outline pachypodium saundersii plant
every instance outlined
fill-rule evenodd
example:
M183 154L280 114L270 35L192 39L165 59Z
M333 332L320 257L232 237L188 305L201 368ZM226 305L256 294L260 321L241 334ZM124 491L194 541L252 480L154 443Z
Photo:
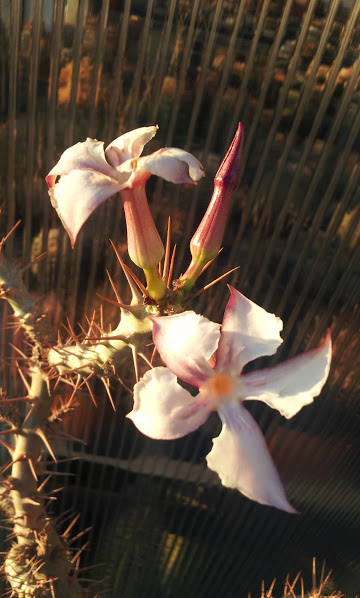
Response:
M129 258L144 273L145 283L124 263L115 245L113 246L131 290L132 301L127 306L110 277L121 316L106 333L92 318L88 322L88 329L77 336L68 321L69 338L64 344L54 333L21 281L21 273L6 260L2 250L5 240L0 245L0 296L8 301L31 344L31 353L24 356L26 396L19 399L26 403L25 415L3 396L0 420L6 425L1 440L12 458L2 469L3 476L11 467L11 475L2 479L2 503L13 523L15 541L5 561L4 570L15 596L70 598L91 595L82 588L77 576L78 564L68 553L67 538L60 535L46 513L47 496L37 478L47 472L43 459L43 449L55 460L50 439L66 436L58 429L63 415L74 409L78 388L87 387L94 401L90 380L96 375L103 383L111 401L110 382L120 381L124 360L133 358L135 368L134 407L128 416L141 432L153 438L174 439L194 431L216 410L224 425L207 458L209 468L217 472L224 486L237 489L250 499L290 512L296 512L289 502L259 427L243 405L246 400L261 400L289 419L319 394L328 375L331 353L330 334L320 347L271 368L244 374L243 367L257 357L274 354L281 342L282 322L230 287L231 296L226 308L222 326L186 309L194 284L220 251L231 199L240 177L243 139L243 129L240 123L233 141L215 177L214 192L204 216L190 243L191 264L177 280L172 279L174 255L170 256L170 225L165 249L148 206L145 183L152 174L174 183L197 183L205 172L195 156L176 148L163 148L147 156L141 156L144 147L156 134L157 126L143 127L122 135L104 149L103 142L88 139L66 150L46 178L51 200L74 246L78 233L92 212L112 195L120 194L125 213ZM70 399L54 408L54 390L62 379L74 386ZM165 367L152 368L148 353L152 339ZM138 356L143 358L149 369L139 381ZM194 397L178 383L177 377L200 391Z

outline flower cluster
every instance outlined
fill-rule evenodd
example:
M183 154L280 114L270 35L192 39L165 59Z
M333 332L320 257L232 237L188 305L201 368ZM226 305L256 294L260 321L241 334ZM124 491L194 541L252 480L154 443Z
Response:
M288 419L292 417L319 395L328 376L331 357L330 332L319 347L267 369L243 373L244 366L259 357L273 355L281 343L282 321L245 297L230 286L230 296L221 326L192 311L182 311L174 315L152 317L145 305L138 318L149 321L155 346L165 366L152 368L134 385L134 407L128 416L142 433L154 439L175 439L192 432L205 422L213 410L218 413L222 422L222 432L213 441L213 447L207 457L207 466L218 474L224 486L236 489L252 500L292 513L296 511L289 502L261 431L244 404L248 400L262 401ZM103 143L89 139L66 150L47 178L51 200L74 246L78 232L93 210L115 193L120 192L126 218L129 256L136 265L143 269L147 282L147 293L153 302L166 309L177 291L180 306L205 268L216 256L220 249L231 198L240 178L243 131L241 124L215 178L214 193L204 217L190 243L192 260L188 268L171 289L160 276L158 265L163 256L164 248L147 203L145 184L152 173L174 183L196 183L204 174L202 166L190 153L174 148L166 148L144 157L140 156L145 145L155 134L158 127L144 127L123 135L114 141L104 151ZM178 383L178 379L198 389L195 396Z

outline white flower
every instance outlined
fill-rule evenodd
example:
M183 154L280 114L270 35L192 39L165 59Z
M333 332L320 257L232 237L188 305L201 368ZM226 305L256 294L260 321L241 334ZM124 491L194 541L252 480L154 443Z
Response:
M205 422L211 412L217 410L223 425L219 438L213 439L213 447L207 457L208 467L218 473L224 486L237 489L250 499L290 512L296 512L288 500L260 429L242 403L247 400L260 400L290 419L304 406L311 403L320 392L328 376L331 357L331 341L329 332L321 346L268 369L242 374L242 370L247 363L261 356L274 354L282 341L279 334L282 329L281 319L259 307L230 286L231 296L225 311L222 327L193 312L186 312L174 316L153 318L153 340L167 368L159 367L147 372L134 388L134 408L128 416L142 433L157 439L174 439L192 432ZM194 397L177 383L177 377L197 387L200 392Z
M173 148L163 148L148 156L140 157L146 143L152 139L158 130L156 126L138 128L117 138L104 150L104 143L89 138L84 142L79 142L65 151L58 162L46 177L52 204L58 213L64 227L68 233L73 247L79 231L92 212L107 199L121 190L143 186L152 173L174 183L194 183L204 175L204 170L195 157L181 149Z

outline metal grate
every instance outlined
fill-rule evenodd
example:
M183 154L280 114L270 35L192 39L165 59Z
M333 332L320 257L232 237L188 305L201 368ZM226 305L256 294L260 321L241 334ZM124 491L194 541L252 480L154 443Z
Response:
M54 512L81 511L78 530L91 526L88 547L83 556L84 566L106 561L97 577L108 576L102 585L116 596L157 598L184 596L232 598L260 594L261 580L284 579L301 571L310 585L311 557L325 558L339 589L353 596L360 588L358 537L360 529L359 419L359 362L360 214L359 203L360 101L360 3L355 0L193 0L43 0L0 0L0 137L4 150L0 157L2 234L21 217L22 229L7 245L8 252L24 263L45 249L49 258L25 275L36 297L45 297L56 324L69 315L73 324L101 305L95 293L112 296L104 271L109 269L120 288L123 282L107 238L112 238L125 253L125 234L119 199L110 199L86 224L73 251L49 202L44 177L66 147L89 136L108 142L128 129L157 123L161 127L149 150L171 144L193 152L207 167L207 177L194 189L176 189L161 181L149 181L148 193L159 230L164 237L168 213L172 216L173 241L180 244L176 275L185 270L189 261L188 243L212 193L212 179L240 119L245 125L245 142L243 170L215 275L241 265L230 281L250 298L284 318L284 345L277 360L318 344L330 325L334 342L334 358L330 378L321 397L288 422L260 404L250 407L262 428L292 501L303 515L294 517L255 504L222 487L203 463L219 424L214 416L199 432L176 442L155 442L141 436L123 416L130 410L131 397L117 388L115 415L97 387L98 410L84 397L70 428L89 443L61 448L64 458L77 455L79 460L58 465L68 476ZM222 285L201 296L193 307L220 321L228 295ZM12 388L11 370L2 368L3 383ZM2 355L10 332L2 330ZM105 306L103 315L109 320L114 313Z

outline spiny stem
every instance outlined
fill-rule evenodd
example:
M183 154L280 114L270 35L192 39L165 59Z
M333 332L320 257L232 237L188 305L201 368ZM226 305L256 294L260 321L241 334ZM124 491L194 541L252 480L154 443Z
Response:
M2 251L0 251L0 297L8 301L21 325L34 343L41 348L43 340L48 337L51 332L49 326L44 317L37 308L34 300L23 283L21 277L21 273L15 265L11 264L5 257Z

